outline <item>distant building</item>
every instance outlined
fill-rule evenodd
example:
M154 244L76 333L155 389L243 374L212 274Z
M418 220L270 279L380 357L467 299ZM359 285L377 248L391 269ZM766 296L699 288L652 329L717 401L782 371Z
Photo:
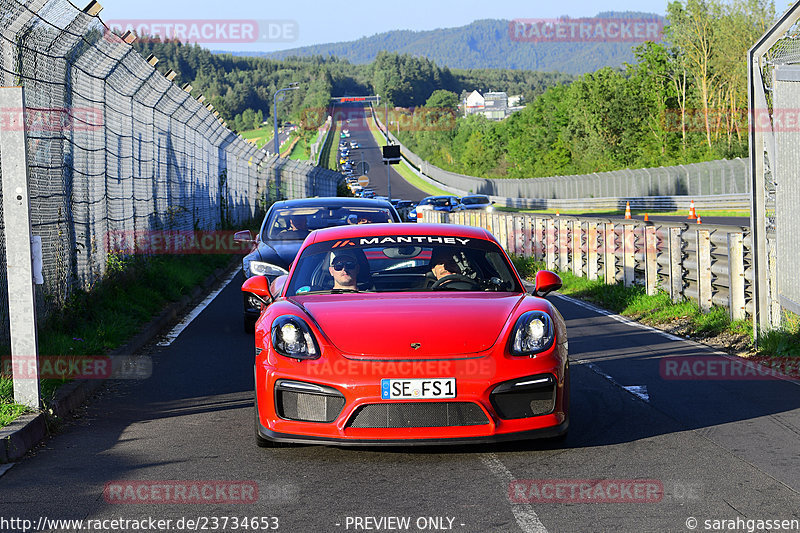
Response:
M485 101L483 96L476 90L468 95L464 102L464 115L478 113L483 111L485 105Z
M517 95L510 97L504 92L488 92L482 95L477 91L473 91L462 102L462 109L465 117L471 114L481 113L488 119L497 121L502 120L514 112L519 110L525 107L519 105L522 100L522 95Z

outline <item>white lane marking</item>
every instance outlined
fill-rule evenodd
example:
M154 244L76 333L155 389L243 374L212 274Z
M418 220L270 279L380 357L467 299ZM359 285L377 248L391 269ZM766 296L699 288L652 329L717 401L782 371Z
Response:
M644 402L649 403L649 395L647 391L647 387L643 385L644 386L624 386L623 388L632 394L638 397L644 401Z
M584 360L579 360L575 363L588 366L593 371L607 380L614 385L628 392L646 403L649 403L649 395L647 392L646 386L624 386L619 383L612 377L601 370L597 365L592 362Z
M715 354L735 362L740 362L747 361L748 359L717 350L707 345L703 345L690 339L673 335L657 328L640 323L574 298L556 293L552 293L551 295L592 311L606 316L621 323L637 327L663 336L671 340L684 342L701 345L711 353ZM789 376L775 375L774 378L800 386L800 380L793 376Z
M565 300L571 303L600 314L607 316L612 319L627 325L633 326L663 335L671 340L680 341L687 341L688 339L671 334L657 328L640 323L604 309L595 306L583 301L563 295L554 293L552 295Z
M239 269L236 269L225 278L221 286L210 294L197 306L158 343L157 346L164 347L169 346L194 319L204 310L207 305L211 303L218 294L228 286L235 276L239 273Z
M529 503L511 503L511 510L519 526L524 533L548 533L546 529ZM494 453L484 453L480 455L481 460L493 475L508 487L514 479L513 475Z
M0 477L1 477L17 463L8 463L6 464L0 465Z

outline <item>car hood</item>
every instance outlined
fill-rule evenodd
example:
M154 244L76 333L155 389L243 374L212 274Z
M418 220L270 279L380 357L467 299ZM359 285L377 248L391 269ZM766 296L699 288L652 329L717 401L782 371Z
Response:
M510 316L523 297L519 294L497 293L464 293L450 294L440 292L435 294L395 295L373 294L313 295L293 297L294 302L302 306L337 349L345 355L386 359L428 359L459 356L484 352L495 344ZM416 350L411 344L420 344Z
M257 252L258 260L275 264L288 270L290 265L294 260L302 244L303 240L287 240L285 241L271 241L267 243L263 241L259 243Z

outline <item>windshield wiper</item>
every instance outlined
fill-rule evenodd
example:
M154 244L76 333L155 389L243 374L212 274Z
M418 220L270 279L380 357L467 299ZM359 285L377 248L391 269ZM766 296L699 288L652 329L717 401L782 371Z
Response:
M353 293L361 292L357 289L343 288L337 289L335 288L330 290L331 295L332 294Z

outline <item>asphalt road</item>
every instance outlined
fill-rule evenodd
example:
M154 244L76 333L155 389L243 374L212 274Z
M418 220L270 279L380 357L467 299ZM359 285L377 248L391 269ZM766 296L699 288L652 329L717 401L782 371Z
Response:
M388 196L388 182L391 181L391 197L417 202L430 195L425 192L412 186L396 172L395 165L390 165L389 175L387 179L387 170L382 160L382 146L386 143L378 144L370 131L366 121L364 108L359 105L345 106L335 108L334 116L341 116L343 122L341 128L350 130L351 137L345 140L349 142L354 141L359 142L360 148L350 151L350 158L358 162L364 160L369 164L370 170L367 175L370 179L369 187L372 187L378 196ZM349 123L343 121L349 119Z
M169 346L148 348L155 369L149 380L113 382L54 437L0 477L0 530L20 531L1 519L145 519L173 520L171 530L181 517L278 517L280 532L398 531L459 531L477 533L565 531L689 531L686 521L696 517L703 532L705 520L800 519L800 385L778 380L669 380L659 368L664 357L715 356L708 348L620 321L556 295L551 297L566 319L570 338L572 394L571 431L563 445L533 442L448 448L359 449L313 446L261 449L253 443L253 337L241 332L240 273ZM160 487L162 481L236 481L259 490L252 503L173 504L151 503L120 504L108 490L138 482ZM554 490L540 492L545 501L510 501L509 485L546 488L549 479L609 487L618 480L647 480L664 491L647 502L629 486L625 503L596 503L576 495L572 502L553 502ZM401 529L396 522L367 522L365 518L409 517L411 526ZM231 524L223 528L208 521L206 531L235 531ZM134 531L107 523L103 531ZM72 531L76 528L52 527L41 530ZM513 480L540 480L540 484L518 483ZM236 496L224 491L220 499Z

